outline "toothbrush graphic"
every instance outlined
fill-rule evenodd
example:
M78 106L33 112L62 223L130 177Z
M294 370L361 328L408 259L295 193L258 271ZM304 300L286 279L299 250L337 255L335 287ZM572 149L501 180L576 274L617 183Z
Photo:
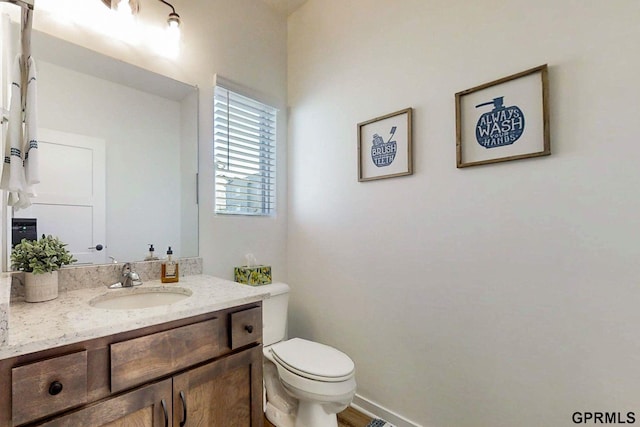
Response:
M391 129L390 133L391 133L390 137L387 142L387 143L391 142L392 139L396 131L397 127L398 126L393 126Z

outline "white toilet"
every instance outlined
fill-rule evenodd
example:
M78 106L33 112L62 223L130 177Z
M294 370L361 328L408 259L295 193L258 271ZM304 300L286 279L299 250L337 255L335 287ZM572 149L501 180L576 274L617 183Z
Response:
M332 347L299 338L286 340L287 311L290 287L283 283L275 283L260 287L269 291L271 297L263 300L264 381L266 394L265 413L270 422L277 427L337 427L337 413L345 409L351 402L356 391L355 368L353 361L345 354Z

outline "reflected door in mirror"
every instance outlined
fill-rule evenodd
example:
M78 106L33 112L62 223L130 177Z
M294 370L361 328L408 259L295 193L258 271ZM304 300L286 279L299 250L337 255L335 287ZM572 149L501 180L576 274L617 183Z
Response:
M67 248L81 264L101 264L107 262L107 249L96 250L97 244L106 247L105 198L105 141L98 138L44 129L39 129L39 142L41 183L36 186L37 197L32 200L32 206L26 210L26 215L37 219L38 233L57 236L64 242L68 244Z

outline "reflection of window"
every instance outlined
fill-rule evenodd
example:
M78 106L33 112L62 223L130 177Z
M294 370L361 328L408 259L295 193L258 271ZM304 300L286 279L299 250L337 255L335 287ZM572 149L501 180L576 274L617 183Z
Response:
M275 177L276 173L275 156L276 132L276 109L216 85L214 97L214 150L215 172L215 212L225 214L266 215L275 214Z

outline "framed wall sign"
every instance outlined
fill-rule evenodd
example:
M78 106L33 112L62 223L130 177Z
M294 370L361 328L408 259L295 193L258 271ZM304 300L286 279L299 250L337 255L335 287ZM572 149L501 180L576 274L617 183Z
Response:
M412 174L412 107L364 122L358 124L358 178L360 182Z
M455 95L456 103L456 132L457 168L542 156L550 155L549 119L548 104L548 73L546 64L519 73L460 92Z

